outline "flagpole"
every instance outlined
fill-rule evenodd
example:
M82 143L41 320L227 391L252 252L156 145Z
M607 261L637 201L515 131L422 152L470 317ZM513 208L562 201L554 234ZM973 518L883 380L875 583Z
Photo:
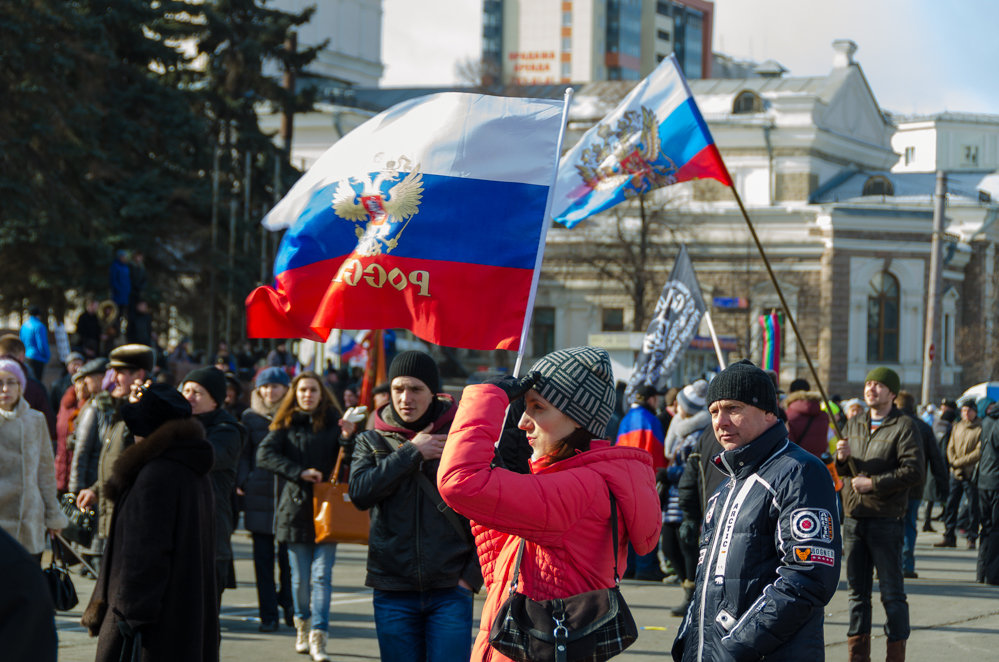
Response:
M561 125L557 141L555 153L555 163L550 187L547 196L546 204L535 264L528 301L525 314L517 357L512 376L518 376L525 352L527 336L533 316L533 311L546 241L547 232L552 222L550 217L556 183L558 178L558 170L561 157L561 149L568 119L568 113L574 91L572 87L568 87L565 91Z
M833 415L832 408L822 383L815 368L780 286L777 280L752 222L735 186L729 187L733 194L768 273L770 279L776 291L788 321L793 331L800 349L805 358L811 374L819 390L822 400L826 405L827 414L833 425L838 440L844 438L838 422ZM848 456L847 461L854 476L858 475L852 456Z
M704 316L714 347L717 359L719 363L719 367L723 370L726 368L726 364L722 354L719 341L713 323L711 315L709 310L705 310Z

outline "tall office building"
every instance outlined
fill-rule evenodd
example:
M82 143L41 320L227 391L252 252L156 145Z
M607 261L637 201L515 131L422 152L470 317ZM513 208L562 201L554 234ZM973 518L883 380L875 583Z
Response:
M675 52L687 78L710 78L713 3L705 0L576 0L557 2L540 2L529 0L483 0L482 62L484 83L529 84L577 83L606 80L638 80L649 74L663 58Z

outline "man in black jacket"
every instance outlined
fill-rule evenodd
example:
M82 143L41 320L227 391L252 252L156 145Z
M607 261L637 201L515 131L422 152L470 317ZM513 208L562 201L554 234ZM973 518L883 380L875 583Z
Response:
M823 628L824 608L837 590L841 543L834 488L827 469L819 459L788 440L786 426L777 418L777 395L769 376L747 360L730 365L709 383L706 398L716 437L724 450L712 460L730 479L707 501L694 596L671 650L676 662L706 662L716 660L742 660L795 661L824 658Z
M393 662L463 660L471 656L472 594L481 587L482 577L469 523L444 504L436 487L436 476L446 437L457 408L451 396L441 394L438 367L428 354L409 350L396 356L390 367L391 401L375 413L375 430L357 434L351 467L349 494L356 507L372 510L365 585L372 587L376 630L382 660Z
M873 572L877 570L881 600L886 611L887 662L902 662L905 658L905 644L910 634L909 611L905 593L902 566L903 518L907 508L910 489L922 480L924 463L915 425L894 406L894 399L900 390L900 379L894 371L884 366L869 371L865 380L864 399L870 410L863 416L856 416L849 420L845 432L847 438L837 442L836 467L845 482L842 491L844 511L843 539L849 595L850 617L848 632L848 649L850 662L866 662L870 660L871 605Z
M977 582L999 586L999 403L992 403L987 409L982 422L981 443L981 455L978 467L978 484L981 522L980 541L977 570Z

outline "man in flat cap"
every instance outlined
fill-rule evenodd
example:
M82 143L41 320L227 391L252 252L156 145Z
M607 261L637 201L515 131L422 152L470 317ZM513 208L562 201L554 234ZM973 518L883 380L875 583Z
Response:
M841 543L835 491L828 471L819 459L788 440L788 430L778 417L777 392L768 374L745 359L729 366L708 384L706 399L715 436L724 450L711 460L730 479L711 496L706 505L693 598L671 650L676 662L706 662L716 660L820 660L825 656L823 636L824 608L836 591L839 576Z
M145 383L153 370L154 354L149 346L137 344L127 344L114 349L110 354L108 367L114 370L115 383L111 395L115 412L109 432L101 441L101 448L98 462L97 479L88 487L80 491L77 496L77 505L82 511L96 504L98 512L97 542L93 551L99 553L103 550L103 545L109 535L114 504L103 490L104 483L111 477L114 463L123 451L134 443L134 437L119 414L120 407L128 402L130 394Z
M904 533L903 519L907 509L910 488L921 482L924 471L923 455L915 424L895 406L894 401L900 390L900 377L888 367L878 367L868 373L865 380L864 397L868 412L849 419L845 432L846 438L837 442L836 467L844 483L842 493L844 512L843 536L849 599L848 653L850 661L866 662L870 660L873 572L877 570L880 595L886 614L887 662L902 662L905 658L905 645L910 633L909 612L905 593L901 553Z

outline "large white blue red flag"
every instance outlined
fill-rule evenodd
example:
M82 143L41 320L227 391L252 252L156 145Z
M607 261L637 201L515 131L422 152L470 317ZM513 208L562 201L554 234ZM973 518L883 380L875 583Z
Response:
M730 187L731 179L674 56L670 55L646 78L637 85L614 110L588 131L577 144L562 157L552 207L552 218L570 228L589 216L610 208L628 199L655 189L693 179L712 178Z
M249 337L299 337L325 340L332 329L407 328L426 341L449 346L476 349L518 349L537 262L562 121L563 101L495 97L462 93L444 93L406 101L369 120L333 145L263 220L269 229L287 228L275 261L273 285L257 288L246 299Z

